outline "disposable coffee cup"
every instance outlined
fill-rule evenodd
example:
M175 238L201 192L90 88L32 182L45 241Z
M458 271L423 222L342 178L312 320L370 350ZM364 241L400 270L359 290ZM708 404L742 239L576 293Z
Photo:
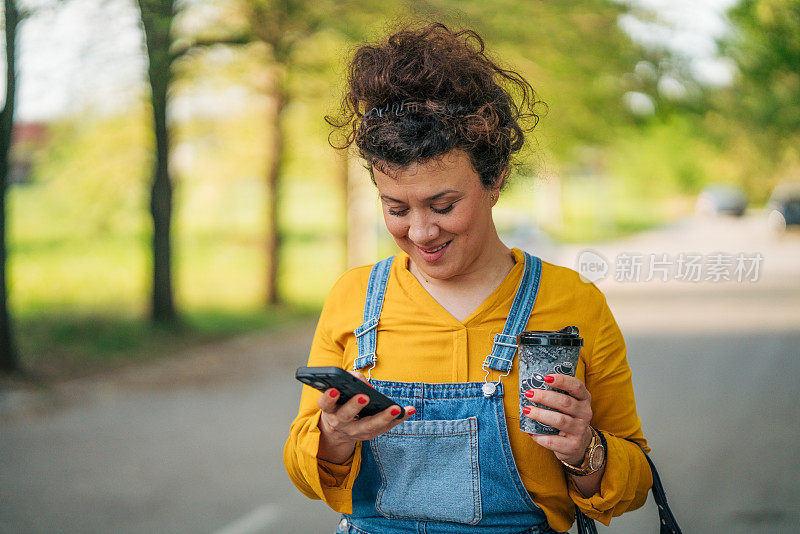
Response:
M522 412L523 408L531 405L540 408L557 411L547 406L530 401L525 395L526 390L550 390L564 392L552 387L544 381L544 377L550 374L562 374L574 377L583 341L576 326L568 326L558 331L524 331L519 334L517 340L518 347L517 351L519 370L519 405L520 429L528 434L543 435L552 435L560 433L558 429L531 419Z

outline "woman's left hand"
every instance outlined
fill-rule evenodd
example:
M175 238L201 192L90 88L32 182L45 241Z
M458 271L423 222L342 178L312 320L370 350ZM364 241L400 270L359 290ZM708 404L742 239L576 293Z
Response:
M576 378L561 374L552 374L544 378L549 386L566 392L566 394L555 391L535 389L526 392L527 400L557 409L558 412L544 409L531 405L522 411L529 411L525 415L529 418L559 429L559 435L531 435L532 439L541 446L553 451L558 459L573 465L580 465L584 458L586 449L591 441L592 436L589 426L592 417L591 396L583 382Z

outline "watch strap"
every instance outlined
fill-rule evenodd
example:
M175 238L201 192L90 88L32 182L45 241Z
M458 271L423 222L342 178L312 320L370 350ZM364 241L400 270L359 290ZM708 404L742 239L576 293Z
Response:
M607 450L605 446L605 439L600 432L592 427L589 427L592 434L592 438L585 451L584 457L580 466L575 466L561 460L559 460L562 464L567 472L575 476L587 476L601 469L591 469L591 459L597 448L602 447L604 452Z

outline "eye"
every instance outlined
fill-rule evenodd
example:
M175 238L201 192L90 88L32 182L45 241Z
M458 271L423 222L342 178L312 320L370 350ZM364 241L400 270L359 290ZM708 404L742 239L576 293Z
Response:
M408 211L408 208L397 210L390 208L388 208L389 215L390 214L394 216L401 216L405 215Z
M445 208L441 209L433 208L431 208L434 212L440 214L444 214L449 212L453 209L454 205L453 203Z

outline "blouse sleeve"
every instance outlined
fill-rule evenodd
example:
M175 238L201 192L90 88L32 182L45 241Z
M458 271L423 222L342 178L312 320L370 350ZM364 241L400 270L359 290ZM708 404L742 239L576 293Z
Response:
M299 411L297 416L290 426L289 436L284 447L283 454L284 463L289 477L296 487L309 498L322 500L336 512L345 513L352 513L352 487L360 469L361 443L357 444L354 454L344 464L336 464L317 458L320 436L318 424L322 412L317 405L321 392L303 384ZM342 367L344 347L333 338L331 326L331 317L335 317L342 311L337 308L340 304L332 291L325 304L314 336L308 362L308 366L333 366Z
M626 346L621 332L604 298L600 324L592 353L587 360L585 382L590 393L593 413L592 426L603 432L607 442L606 465L599 492L588 498L583 496L570 477L568 486L571 499L588 517L598 520L608 527L611 518L641 507L645 502L652 483L652 475L646 459L637 443L646 451L650 451L641 429L641 421L637 414L630 370L626 356Z

